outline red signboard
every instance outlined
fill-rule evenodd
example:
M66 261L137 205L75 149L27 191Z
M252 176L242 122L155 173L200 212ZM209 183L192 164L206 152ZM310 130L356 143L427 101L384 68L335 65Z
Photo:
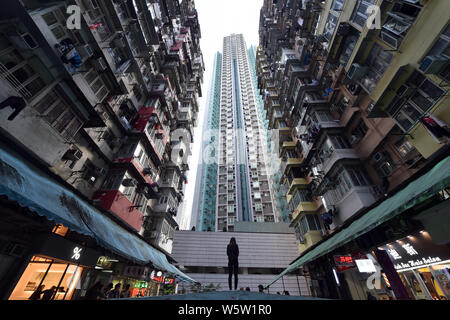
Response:
M335 255L334 258L335 265L338 272L341 272L350 268L352 268L356 267L356 265L351 255Z
M334 256L334 260L336 268L337 271L340 272L344 271L348 269L355 268L356 266L355 260L360 259L367 259L367 256L358 252L356 252L349 255L336 255Z

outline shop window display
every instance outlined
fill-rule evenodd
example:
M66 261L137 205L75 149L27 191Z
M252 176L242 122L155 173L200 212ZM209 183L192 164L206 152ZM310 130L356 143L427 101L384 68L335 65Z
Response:
M83 268L76 265L37 256L34 256L31 260L21 277L9 298L9 300L28 300L35 290L41 285L45 286L43 290L51 289L54 285L57 289L50 299L53 300L69 300L71 299L82 272ZM42 300L42 295L40 297Z

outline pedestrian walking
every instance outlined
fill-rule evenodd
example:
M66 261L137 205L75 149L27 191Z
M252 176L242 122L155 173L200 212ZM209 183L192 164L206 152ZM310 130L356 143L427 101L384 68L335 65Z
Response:
M43 293L43 291L45 287L45 285L40 285L30 296L28 299L31 300L40 300Z
M130 296L130 284L126 284L124 288L121 293L120 298L129 298Z
M99 281L98 281L89 289L88 289L84 298L86 300L101 300L105 299L104 289L104 285Z
M52 286L51 288L43 291L42 294L43 292L42 300L51 300L53 296L54 295L56 290L56 286Z
M258 285L258 291L261 293L263 293L263 289L264 289L263 285L259 284L261 285Z
M229 274L228 281L229 285L229 289L232 290L232 276L234 273L234 287L235 291L237 289L238 279L238 264L239 248L234 237L230 238L230 242L227 247L228 265L228 270Z
M104 289L103 292L105 297L109 297L108 296L110 292L113 288L113 283L109 283Z
M121 285L122 284L118 283L114 286L114 290L111 290L108 295L107 298L110 299L115 299L120 298L120 294L121 292L120 287L121 289Z

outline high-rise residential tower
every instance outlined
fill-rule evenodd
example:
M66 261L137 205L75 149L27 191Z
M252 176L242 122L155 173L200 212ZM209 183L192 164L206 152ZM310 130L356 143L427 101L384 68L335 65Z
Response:
M278 163L271 161L269 149L273 148L268 130L262 98L256 91L255 57L256 53L254 46L247 50L243 34L233 34L223 39L223 53L217 53L215 57L212 80L208 97L203 135L202 158L203 163L198 174L196 198L193 208L197 215L197 230L208 231L233 231L235 221L276 222L286 220L286 204L279 201L279 181L270 173L276 172Z

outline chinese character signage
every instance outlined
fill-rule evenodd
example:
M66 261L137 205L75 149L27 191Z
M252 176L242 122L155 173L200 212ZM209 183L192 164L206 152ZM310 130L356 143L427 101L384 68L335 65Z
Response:
M396 270L402 271L401 270L418 268L427 266L431 264L438 264L439 262L443 262L450 259L450 245L439 245L435 244L427 232L417 232L405 238L400 239L385 246L383 248L388 254L393 263Z
M356 267L356 265L351 255L335 255L334 258L334 260L336 268L337 271L341 272L350 268L352 268Z

